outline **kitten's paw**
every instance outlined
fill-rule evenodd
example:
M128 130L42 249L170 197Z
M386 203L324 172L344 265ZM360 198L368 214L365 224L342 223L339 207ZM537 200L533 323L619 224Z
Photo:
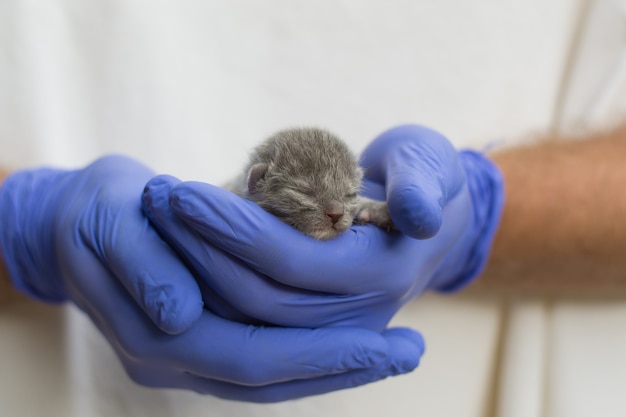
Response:
M355 218L355 222L359 224L373 224L387 231L393 230L397 230L394 225L391 219L386 202L361 198L359 210Z

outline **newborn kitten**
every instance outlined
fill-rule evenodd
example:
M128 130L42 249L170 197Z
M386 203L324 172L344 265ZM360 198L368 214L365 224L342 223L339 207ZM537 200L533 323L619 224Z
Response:
M256 147L243 174L224 188L256 203L264 209L305 234L320 240L332 239L348 229L354 220L359 223L371 223L388 230L393 227L387 208L386 203L356 196L360 189L363 173L354 155L343 141L327 131L315 128L295 128L278 132Z

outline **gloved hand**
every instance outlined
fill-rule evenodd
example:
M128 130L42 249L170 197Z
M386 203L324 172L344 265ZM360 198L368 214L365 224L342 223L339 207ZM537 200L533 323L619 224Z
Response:
M416 366L423 351L423 343L419 335L407 329L399 329L381 334L358 328L310 329L261 328L225 320L203 309L200 291L192 274L149 224L141 209L141 195L145 182L154 175L148 168L130 159L114 156L100 159L84 169L75 171L41 169L18 172L6 179L0 191L0 250L15 286L32 297L52 302L72 301L88 314L113 347L131 377L146 386L182 388L232 399L255 401L278 401L355 386L412 370Z
M387 199L392 219L402 233L387 232L370 225L357 226L335 239L323 242L305 236L252 203L214 186L197 182L182 182L170 176L159 176L148 182L144 196L144 209L161 234L195 270L209 306L221 316L295 327L354 326L382 331L401 306L417 295L427 290L453 291L468 283L478 273L484 262L498 222L503 200L503 189L499 172L485 157L473 152L458 153L445 137L427 128L412 125L398 127L381 134L363 153L361 160L366 172L365 194L371 197Z

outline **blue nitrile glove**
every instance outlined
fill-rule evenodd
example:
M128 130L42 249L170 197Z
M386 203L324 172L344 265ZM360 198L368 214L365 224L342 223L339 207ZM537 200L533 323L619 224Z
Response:
M145 183L154 175L148 168L128 158L113 156L100 159L82 170L72 171L41 169L17 172L6 179L0 190L0 249L15 286L32 297L53 302L72 301L88 314L113 347L130 376L142 385L188 389L231 399L263 402L284 400L356 386L412 370L417 365L424 348L420 335L408 329L398 329L381 334L359 328L313 329L292 329L253 326L225 320L202 308L201 294L194 278L181 261L150 225L141 208L141 196Z
M467 284L477 275L485 261L502 210L503 190L500 173L488 159L474 152L457 152L446 138L434 131L420 126L408 125L389 130L376 139L364 152L361 161L366 171L366 195L387 199L392 219L401 232L387 232L370 225L355 226L335 239L324 242L305 236L252 203L214 186L197 182L182 182L170 176L159 176L148 183L144 198L144 209L163 236L196 271L207 303L221 316L295 327L356 326L382 331L400 307L415 296L427 290L453 291Z

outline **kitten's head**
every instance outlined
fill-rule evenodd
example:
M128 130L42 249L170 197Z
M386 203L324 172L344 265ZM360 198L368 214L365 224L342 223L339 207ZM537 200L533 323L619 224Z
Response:
M284 130L277 133L255 149L248 172L247 188L250 199L272 214L304 233L317 239L324 240L332 239L350 227L358 209L358 199L357 194L361 186L362 172L355 157L344 142L325 130L310 128Z

